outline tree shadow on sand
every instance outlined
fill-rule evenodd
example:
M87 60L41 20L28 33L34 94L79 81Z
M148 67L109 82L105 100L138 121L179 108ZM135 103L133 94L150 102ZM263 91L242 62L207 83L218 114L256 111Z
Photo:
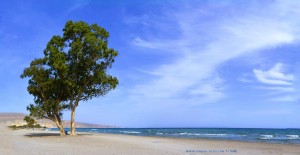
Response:
M27 137L48 137L55 136L60 137L60 134L58 133L31 133L24 135Z

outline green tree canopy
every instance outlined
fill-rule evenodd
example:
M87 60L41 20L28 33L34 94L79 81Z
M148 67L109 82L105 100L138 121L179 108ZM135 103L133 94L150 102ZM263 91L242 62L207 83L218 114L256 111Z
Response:
M96 97L102 96L106 94L117 86L118 82L117 78L112 76L107 73L107 70L112 67L115 58L119 53L115 50L108 47L108 41L109 33L103 28L95 24L90 25L82 21L76 22L68 21L64 27L62 36L56 35L49 41L45 50L44 51L44 58L33 61L31 65L32 70L29 69L23 72L26 72L25 76L29 74L29 77L34 77L37 71L39 76L35 77L42 81L43 85L47 85L47 89L44 91L45 86L37 87L29 81L29 85L33 85L34 92L29 87L28 89L31 94L35 95L35 92L40 97L35 99L38 106L34 106L34 111L36 107L40 111L44 112L45 109L51 109L51 112L63 110L65 107L63 103L68 102L68 107L71 111L71 135L76 135L75 126L75 111L80 101L86 101ZM46 91L46 99L41 93ZM40 79L46 78L45 82ZM55 106L52 109L48 107Z
M37 123L34 119L28 116L26 116L25 115L24 120L27 124L28 127L34 127Z
M61 57L61 59L65 60L65 68L66 72L61 77L67 85L67 91L69 99L69 105L71 109L71 135L76 135L74 122L75 120L75 111L80 101L86 101L96 97L102 96L117 86L118 82L117 78L107 74L107 69L111 68L115 58L119 53L115 50L108 47L108 41L109 33L103 28L96 24L88 25L87 23L80 21L78 22L68 21L63 29L64 33L62 37L57 37L56 42L48 46L49 52L54 51L59 51L66 57Z
M30 104L27 108L28 111L30 111L30 116L36 117L40 119L46 118L54 122L60 130L61 135L66 135L62 123L62 111L70 107L66 104L65 104L67 100L64 88L60 80L59 80L52 67L49 67L46 62L47 62L45 58L41 59L36 59L31 62L30 67L24 69L23 74L20 76L23 78L27 77L30 78L28 82L28 86L27 88L29 93L34 96L34 104Z

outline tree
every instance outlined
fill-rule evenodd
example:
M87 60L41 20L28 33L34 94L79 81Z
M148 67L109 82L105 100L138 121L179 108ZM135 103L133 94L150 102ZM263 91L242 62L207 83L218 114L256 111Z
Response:
M67 98L66 97L64 88L57 76L57 72L54 72L54 67L51 67L47 58L42 58L40 59L36 59L30 63L30 67L24 69L23 73L20 78L24 78L29 77L28 86L27 88L29 93L34 96L34 104L30 104L27 108L30 112L30 116L36 117L39 119L44 119L42 118L48 119L52 121L56 124L60 131L61 136L66 135L62 123L62 111L69 108L65 103ZM60 70L57 67L56 70Z
M28 124L26 125L21 126L22 129L22 127L33 128L46 128L44 127L43 127L39 124L32 118L29 116L25 116L23 120Z
M28 127L34 127L37 123L34 119L28 116L26 116L25 115L24 120L27 124Z
M115 50L108 47L108 41L109 33L103 28L95 24L89 25L82 21L76 22L68 21L64 27L62 36L57 35L52 37L44 51L44 58L36 61L41 61L46 67L43 68L35 67L39 68L46 78L45 85L49 86L53 84L53 88L45 89L47 90L39 89L35 92L37 93L46 92L46 98L42 95L38 98L37 102L39 106L37 108L44 112L54 111L59 112L66 107L59 103L68 101L68 106L71 111L71 135L76 135L75 126L75 111L81 101L87 101L93 98L102 96L106 94L111 90L116 88L118 82L117 78L112 76L107 73L107 70L111 68L115 58L119 53Z
M87 23L80 21L78 22L68 21L65 26L63 36L61 37L57 36L56 42L48 47L54 51L60 51L65 56L61 58L65 61L65 70L64 74L60 74L60 78L65 82L69 101L69 105L71 110L71 135L76 135L75 126L75 112L80 101L86 101L96 97L102 96L106 94L111 90L116 88L118 82L117 78L107 74L107 70L112 67L112 63L114 62L114 58L118 55L117 51L108 47L108 41L109 33L103 28L96 24L88 25Z

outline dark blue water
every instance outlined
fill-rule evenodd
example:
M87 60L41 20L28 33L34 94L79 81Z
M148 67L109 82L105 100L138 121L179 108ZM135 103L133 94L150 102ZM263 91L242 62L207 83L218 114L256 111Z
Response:
M76 131L79 132L103 133L114 134L121 134L139 136L153 136L164 137L187 138L191 138L195 139L199 138L203 139L212 139L219 140L217 139L226 140L232 140L252 142L280 143L281 144L300 144L300 129L253 129L245 128L247 129L241 128L77 128ZM51 131L57 131L58 129L52 127ZM68 132L69 130L67 127L66 129Z

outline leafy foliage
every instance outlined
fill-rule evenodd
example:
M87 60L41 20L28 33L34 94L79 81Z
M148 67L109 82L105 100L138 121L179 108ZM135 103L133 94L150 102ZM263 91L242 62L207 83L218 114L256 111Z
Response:
M44 127L43 127L39 124L32 118L28 116L25 116L23 120L28 124L20 126L14 125L8 127L15 130L17 129L36 128L46 128Z
M28 116L25 116L24 118L24 122L25 120L27 124L29 127L32 127L38 123L32 118Z
M89 25L87 23L80 21L78 22L68 21L65 26L63 36L54 36L49 42L45 51L44 50L45 57L48 66L53 69L55 75L64 87L63 89L65 92L69 102L69 106L72 112L71 119L71 135L74 131L74 112L80 101L86 101L95 97L103 96L112 89L113 89L117 86L118 82L117 78L107 74L107 69L111 67L115 57L118 55L118 52L111 48L108 48L108 41L109 33L103 28L95 24Z
M64 33L62 37L58 36L54 36L49 42L45 51L44 52L47 65L53 69L55 76L59 77L60 82L63 82L66 86L69 99L72 100L76 99L81 100L87 100L104 95L110 90L115 88L118 83L118 79L106 73L106 70L111 67L115 57L119 54L113 49L107 47L108 45L108 41L109 33L104 29L95 24L91 25L81 21L79 22L68 21L63 29Z
M60 129L61 135L65 135L62 123L62 115L63 115L62 111L67 109L70 107L66 104L67 96L64 89L65 89L64 85L61 80L60 81L54 67L50 66L46 57L43 58L36 59L31 62L30 67L24 69L23 73L20 78L29 78L28 85L27 89L30 94L34 96L34 104L27 105L27 110L30 111L30 116L36 117L40 119L45 118L50 120L56 123L56 124ZM60 66L55 66L58 68Z
M34 100L35 104L31 104L26 108L30 111L30 115L38 118L45 118L54 121L57 119L60 120L62 116L62 111L69 107L63 102L66 101L66 96L63 89L61 82L57 79L57 75L54 74L53 69L48 67L46 63L45 58L41 59L36 59L32 61L29 68L26 68L21 76L22 78L29 77L28 87L27 88L29 93L34 96Z
M29 81L28 92L34 96L35 104L31 104L27 108L30 112L32 116L51 119L51 120L60 119L63 110L67 109L71 109L71 135L75 135L75 126L74 124L75 110L80 101L86 101L107 94L110 90L115 89L118 84L117 78L107 74L107 69L111 68L115 58L119 53L115 50L108 47L108 41L109 33L103 28L96 24L88 25L87 23L80 21L78 22L68 21L63 30L63 35L61 36L56 35L52 37L44 51L44 58L36 59L31 63L30 67L25 69L21 77L27 77L31 78Z

